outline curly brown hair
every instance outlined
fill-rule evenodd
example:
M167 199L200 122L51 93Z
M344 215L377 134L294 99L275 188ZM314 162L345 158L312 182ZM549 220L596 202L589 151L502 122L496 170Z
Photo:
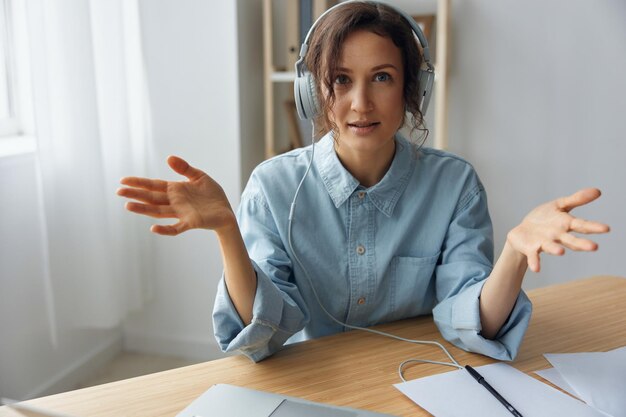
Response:
M345 4L325 15L318 21L310 38L308 50L304 59L304 63L314 78L317 98L321 110L315 119L316 132L314 136L319 137L331 130L338 134L337 125L328 118L335 100L334 81L337 75L343 44L348 35L358 30L366 30L381 36L389 37L400 50L402 55L404 78L403 95L405 106L405 111L411 114L410 123L411 131L418 130L422 132L422 144L428 134L420 107L421 98L418 94L419 86L419 72L423 59L412 29L406 19L392 8L382 3L353 1ZM406 114L402 124L406 124ZM326 91L326 96L321 92Z

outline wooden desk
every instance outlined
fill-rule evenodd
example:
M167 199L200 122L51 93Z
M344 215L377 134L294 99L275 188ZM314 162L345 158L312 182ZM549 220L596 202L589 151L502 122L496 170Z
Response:
M90 417L111 416L154 417L175 415L215 383L227 383L299 397L314 401L377 411L400 416L424 416L428 414L391 385L400 382L397 371L400 362L411 357L447 360L442 351L435 347L414 345L359 331L352 331L291 346L260 363L254 364L244 357L237 356L32 400L31 404L78 416ZM532 320L518 357L511 365L527 373L550 366L541 354L590 351L606 351L626 345L626 279L614 277L596 277L529 291L534 307ZM443 340L429 316L378 326L378 329L405 337L439 341L447 347L459 363L477 366L493 363L492 359L455 348ZM411 379L447 371L446 367L422 364L407 369L405 377ZM24 415L5 407L0 407L0 417Z

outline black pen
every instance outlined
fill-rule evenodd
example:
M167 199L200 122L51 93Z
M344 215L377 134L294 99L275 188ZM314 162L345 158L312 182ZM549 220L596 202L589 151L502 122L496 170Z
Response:
M483 376L470 366L466 364L465 368L476 381L489 391L498 401L506 407L508 411L512 414L517 417L523 417L521 413L520 413L505 399L485 380Z

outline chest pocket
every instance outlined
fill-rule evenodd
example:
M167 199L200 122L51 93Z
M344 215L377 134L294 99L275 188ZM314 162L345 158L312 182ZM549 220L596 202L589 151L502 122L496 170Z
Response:
M427 257L396 257L392 258L389 271L390 293L389 292L392 319L396 320L431 313L435 303L435 278L434 273L439 254Z

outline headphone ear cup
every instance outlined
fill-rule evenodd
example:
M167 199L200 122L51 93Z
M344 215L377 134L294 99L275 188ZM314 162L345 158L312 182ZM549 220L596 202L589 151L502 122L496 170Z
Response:
M315 82L311 73L305 70L302 75L296 78L294 82L294 96L299 117L304 120L309 120L314 119L320 110L315 86Z
M422 69L419 69L419 82L418 95L421 101L420 108L422 115L426 114L432 93L434 81L434 72Z

